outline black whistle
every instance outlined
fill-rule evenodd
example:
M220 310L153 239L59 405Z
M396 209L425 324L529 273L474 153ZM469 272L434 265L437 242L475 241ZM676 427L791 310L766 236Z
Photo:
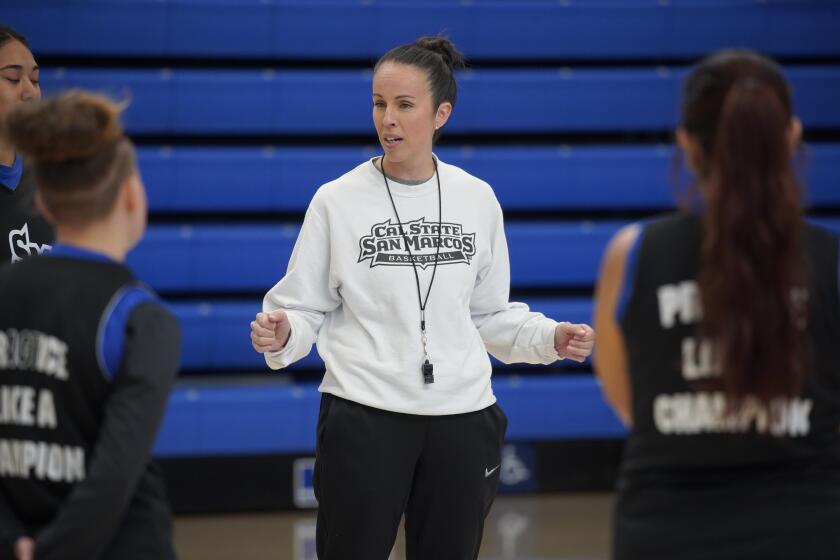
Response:
M427 359L422 366L422 370L424 381L424 383L429 384L434 383L433 366Z

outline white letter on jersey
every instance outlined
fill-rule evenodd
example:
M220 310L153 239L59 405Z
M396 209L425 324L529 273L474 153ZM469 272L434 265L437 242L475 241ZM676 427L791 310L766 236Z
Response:
M53 396L51 392L45 389L39 392L38 406L37 425L41 428L56 428L57 424L56 414Z
M668 329L676 325L678 316L682 324L691 324L700 320L702 315L700 306L698 285L693 281L684 281L678 284L671 284L662 286L657 290L660 318L660 322L663 328Z

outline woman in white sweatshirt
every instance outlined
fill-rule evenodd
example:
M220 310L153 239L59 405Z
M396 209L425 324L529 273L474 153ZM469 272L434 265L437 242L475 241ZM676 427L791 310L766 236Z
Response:
M551 363L562 357L581 361L592 352L594 333L589 326L555 322L519 303L509 303L509 263L501 209L489 184L435 158L432 146L457 101L454 69L463 67L463 56L445 38L423 38L385 53L373 70L373 121L385 155L367 161L319 189L309 207L284 278L266 294L262 312L251 325L253 346L275 370L307 356L314 342L326 366L318 428L314 486L319 503L316 546L320 560L386 560L393 545L401 518L405 513L407 558L436 560L477 558L485 519L495 495L507 420L493 397L488 351L503 362Z

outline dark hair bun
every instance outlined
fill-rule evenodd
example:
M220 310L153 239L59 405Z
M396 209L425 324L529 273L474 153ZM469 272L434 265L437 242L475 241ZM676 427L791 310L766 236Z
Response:
M415 43L417 46L434 52L439 54L450 69L462 69L466 66L464 56L454 45L450 40L445 37L436 36L438 37L425 36L417 39Z
M59 162L93 157L106 145L122 137L123 131L119 116L123 107L101 96L79 91L71 91L51 100L25 104L11 113L6 120L10 138L16 149L24 155L42 162Z

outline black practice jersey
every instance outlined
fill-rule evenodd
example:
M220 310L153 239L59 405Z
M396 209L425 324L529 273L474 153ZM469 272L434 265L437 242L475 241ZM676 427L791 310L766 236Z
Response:
M717 372L713 345L697 335L703 312L697 282L701 229L698 217L680 214L646 223L628 256L627 277L617 311L627 352L632 395L633 426L625 448L617 514L616 554L618 558L824 558L828 521L840 519L840 327L840 303L838 295L838 244L836 236L816 226L805 225L803 251L811 284L792 296L808 302L808 325L802 336L809 336L813 351L812 369L801 394L764 403L748 396L732 415L726 395L714 385ZM798 539L816 544L814 548L786 548ZM809 503L809 516L802 516L802 503ZM749 513L752 503L760 513ZM783 535L797 535L785 541Z
M36 538L37 558L172 558L171 519L160 474L150 455L179 362L180 332L176 321L151 290L138 282L127 268L103 256L59 244L51 255L32 258L0 270L0 494L0 538L6 554L13 540L24 534Z
M50 249L54 239L53 228L37 210L35 202L35 186L32 175L24 169L23 175L16 187L13 189L0 183L0 267L6 264L16 262L33 255L41 254Z

